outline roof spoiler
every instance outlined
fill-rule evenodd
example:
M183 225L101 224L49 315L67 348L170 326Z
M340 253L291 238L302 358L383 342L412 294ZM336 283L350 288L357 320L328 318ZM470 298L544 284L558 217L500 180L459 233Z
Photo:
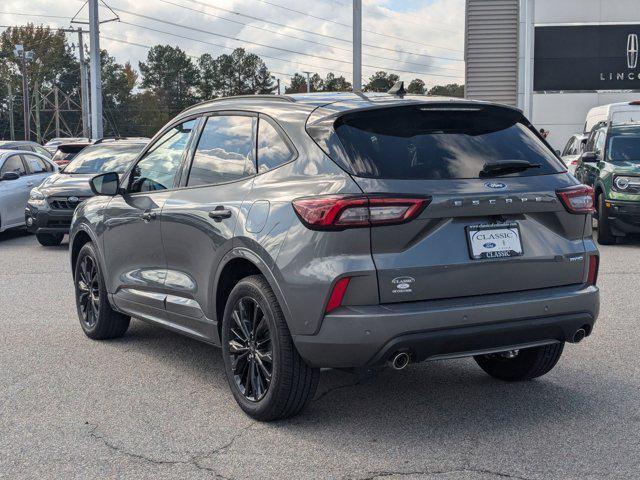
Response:
M397 96L401 98L407 93L405 89L404 88L404 82L402 81L397 81L387 92L388 94Z

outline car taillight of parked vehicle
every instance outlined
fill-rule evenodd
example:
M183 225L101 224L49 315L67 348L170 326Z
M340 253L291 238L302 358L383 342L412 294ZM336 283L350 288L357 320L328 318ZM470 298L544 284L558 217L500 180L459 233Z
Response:
M407 222L418 216L430 202L430 198L391 196L339 195L330 195L326 196L308 197L296 199L292 202L295 211L304 225L313 230L342 230L348 228L399 224Z
M589 255L589 266L587 278L587 285L596 285L598 275L599 267L599 255Z
M584 185L575 186L560 190L556 192L559 198L568 212L575 214L585 214L594 213L595 198L594 197L594 190L590 186Z

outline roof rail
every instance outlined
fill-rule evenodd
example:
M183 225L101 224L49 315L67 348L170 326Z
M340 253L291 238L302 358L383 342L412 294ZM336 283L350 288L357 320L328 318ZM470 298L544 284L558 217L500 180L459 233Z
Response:
M227 101L253 99L276 101L294 103L295 101L292 97L285 95L263 94L257 94L253 95L240 95L227 97L223 97L207 100L202 101L184 109L180 114L195 107L207 104L221 102L221 101Z

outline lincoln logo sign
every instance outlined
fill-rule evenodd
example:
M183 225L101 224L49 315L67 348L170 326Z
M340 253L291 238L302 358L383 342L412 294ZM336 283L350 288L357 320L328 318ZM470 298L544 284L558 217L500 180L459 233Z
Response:
M534 74L534 91L584 91L607 90L640 90L640 76L639 49L640 25L589 25L567 26L537 26L535 31Z
M637 67L638 59L638 34L629 34L627 42L627 63L629 69L634 69Z

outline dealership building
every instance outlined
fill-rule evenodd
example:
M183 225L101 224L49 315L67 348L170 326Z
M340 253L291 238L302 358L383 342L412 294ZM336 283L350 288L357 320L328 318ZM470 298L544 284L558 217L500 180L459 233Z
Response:
M561 149L573 133L583 132L586 114L592 107L617 102L640 100L640 62L638 58L638 40L640 36L640 0L466 0L465 58L466 62L466 94L468 98L495 101L520 107L536 127L551 131L548 140L555 148Z

